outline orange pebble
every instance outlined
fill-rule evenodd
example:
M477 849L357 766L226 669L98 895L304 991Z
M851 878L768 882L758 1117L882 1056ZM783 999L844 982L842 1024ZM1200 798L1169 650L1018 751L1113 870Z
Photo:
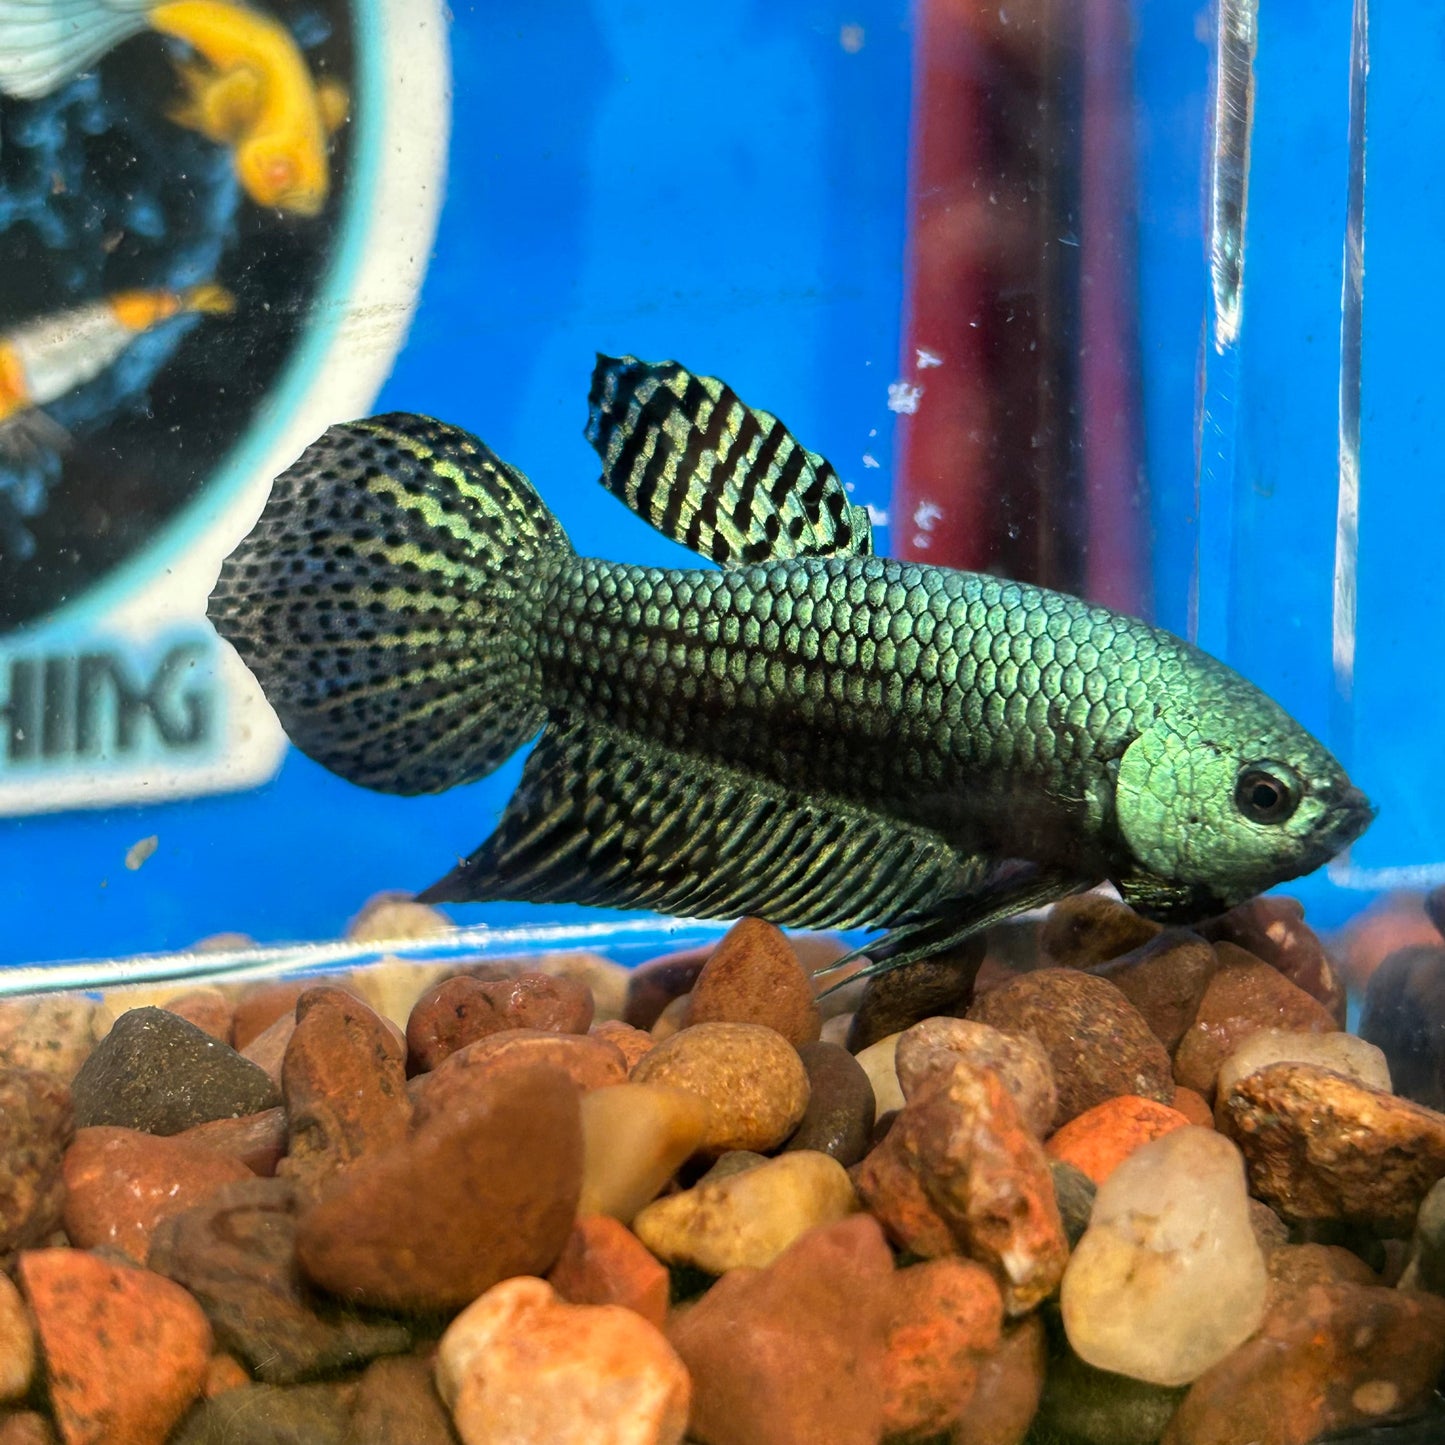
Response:
M1198 1092L1181 1085L1176 1087L1172 1103L1172 1108L1185 1116L1190 1123L1208 1128L1214 1128L1214 1118L1208 1101Z
M209 1399L228 1391L250 1385L253 1381L246 1369L231 1354L219 1353L212 1356L207 1365L202 1391L203 1397Z
M575 1304L626 1306L661 1329L665 1321L669 1300L669 1278L667 1270L625 1226L608 1216L586 1216L579 1218L557 1261L546 1277L563 1300Z
M1052 1135L1044 1147L1047 1153L1080 1169L1097 1184L1102 1184L1115 1167L1140 1146L1192 1121L1185 1113L1152 1100L1133 1095L1121 1095L1108 1100L1075 1117Z

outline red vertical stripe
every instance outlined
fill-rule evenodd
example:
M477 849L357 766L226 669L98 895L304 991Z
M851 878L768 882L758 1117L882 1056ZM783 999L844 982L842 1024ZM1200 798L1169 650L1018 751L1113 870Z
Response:
M959 567L982 568L988 556L991 414L988 378L986 311L993 288L985 263L988 220L979 184L986 172L983 61L972 23L977 0L919 0L915 37L914 92L902 383L921 388L915 413L899 415L898 466L890 521L897 556Z

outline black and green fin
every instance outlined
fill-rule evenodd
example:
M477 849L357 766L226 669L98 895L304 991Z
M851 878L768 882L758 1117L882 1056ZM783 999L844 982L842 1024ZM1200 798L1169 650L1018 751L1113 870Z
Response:
M998 874L970 890L953 895L916 914L899 920L879 938L860 945L816 972L822 976L839 970L863 954L868 956L867 966L840 982L839 987L857 977L874 977L954 948L991 927L1029 909L1042 907L1095 885L1098 880L1086 880L1062 871L1010 864Z
M495 832L469 858L419 897L427 902L462 902L498 899L645 908L676 915L725 918L754 913L782 926L867 928L929 908L974 881L969 866L938 834L835 801L804 796L603 727L555 722L542 734Z
M872 550L871 527L866 509L851 504L836 472L824 458L802 447L774 415L745 405L730 388L715 378L696 376L673 362L645 363L633 357L611 358L599 355L592 379L586 435L603 462L602 484L663 534L726 567L808 556L868 555Z
M547 578L571 552L564 532L526 479L466 431L418 415L398 413L333 427L278 478L259 521L225 563L209 603L209 617L255 673L293 742L311 757L353 782L392 793L432 793L485 775L536 733L545 720L533 664L533 635Z

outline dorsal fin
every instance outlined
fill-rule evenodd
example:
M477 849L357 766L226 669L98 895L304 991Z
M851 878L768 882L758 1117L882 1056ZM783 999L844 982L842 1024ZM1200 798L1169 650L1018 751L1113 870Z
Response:
M602 484L666 536L727 567L804 556L867 555L873 550L867 510L851 504L836 472L825 459L801 446L774 415L747 406L717 378L695 376L674 362L644 363L633 357L611 358L599 355L593 376L586 435L603 462Z

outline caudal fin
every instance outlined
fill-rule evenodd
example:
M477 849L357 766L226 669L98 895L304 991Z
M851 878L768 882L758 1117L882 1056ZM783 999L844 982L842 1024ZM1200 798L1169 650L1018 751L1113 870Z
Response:
M566 537L527 479L467 432L429 418L399 412L332 428L279 477L256 527L224 564L208 614L256 675L292 741L311 757L351 781L382 791L411 794L437 791L486 775L530 737L544 721L533 665L533 635L548 582L570 550Z

